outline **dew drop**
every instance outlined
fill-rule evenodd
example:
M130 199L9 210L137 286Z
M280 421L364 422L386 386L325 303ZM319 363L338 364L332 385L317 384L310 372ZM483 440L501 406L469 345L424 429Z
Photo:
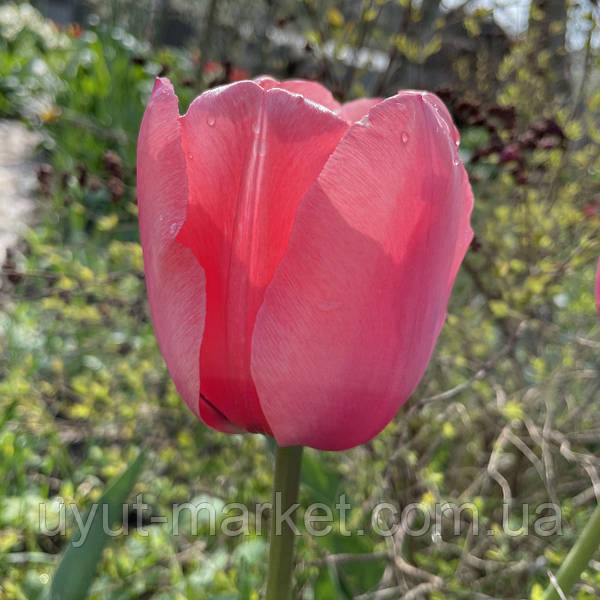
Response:
M409 141L409 137L408 133L404 131L401 135L402 142L405 144Z
M216 119L213 115L209 115L206 120L208 126L212 127L215 125Z
M259 122L254 122L252 126L252 131L256 134L258 134L260 130L260 126Z
M169 230L171 235L175 235L175 234L177 230L177 223L172 223L170 226Z
M458 141L457 139L455 142L456 147L459 147L460 143L459 139Z
M188 153L188 159L190 159L190 161L193 157L192 153Z
M460 162L460 160L456 159L453 160L453 165L455 166L459 166Z

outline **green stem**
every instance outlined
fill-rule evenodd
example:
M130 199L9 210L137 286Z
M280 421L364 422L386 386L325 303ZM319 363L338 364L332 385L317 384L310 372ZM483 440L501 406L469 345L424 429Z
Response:
M266 600L288 600L290 596L291 581L295 532L286 519L282 518L290 508L297 502L299 486L302 455L302 446L291 446L289 447L277 447L271 523L271 530L268 575ZM291 513L290 519L292 525L296 510Z
M582 572L586 567L600 544L600 505L598 505L594 511L590 519L562 564L556 576L557 585L566 597L570 590L579 579ZM542 600L560 600L560 595L551 582L546 589L544 594Z

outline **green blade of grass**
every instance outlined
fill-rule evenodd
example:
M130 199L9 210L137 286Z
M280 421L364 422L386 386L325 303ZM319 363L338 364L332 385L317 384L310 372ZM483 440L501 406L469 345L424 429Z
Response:
M121 476L112 482L96 504L94 512L89 514L83 522L87 523L90 519L89 529L84 539L80 540L81 532L76 533L70 541L55 573L50 590L49 600L80 600L84 599L96 573L96 568L109 537L107 527L112 527L123 514L123 506L139 475L145 460L146 452L142 451Z

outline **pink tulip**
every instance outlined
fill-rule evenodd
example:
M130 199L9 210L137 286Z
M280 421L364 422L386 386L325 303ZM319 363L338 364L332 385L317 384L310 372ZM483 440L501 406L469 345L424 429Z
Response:
M279 445L305 445L336 451L359 445L377 434L410 396L423 375L446 316L446 308L455 276L472 237L469 221L473 200L466 172L457 154L458 134L443 103L431 93L401 92L389 99L361 99L340 106L323 86L305 80L279 82L266 77L209 90L194 100L184 116L179 116L177 98L168 79L157 80L142 122L138 145L138 193L141 236L151 314L161 350L177 389L194 413L211 427L224 432L261 432L274 436Z

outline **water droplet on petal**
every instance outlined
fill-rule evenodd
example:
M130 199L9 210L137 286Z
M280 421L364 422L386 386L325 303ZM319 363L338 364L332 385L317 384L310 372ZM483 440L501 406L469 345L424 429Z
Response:
M213 115L209 115L206 120L208 126L212 127L215 125L216 119Z
M172 223L169 230L171 235L175 235L175 234L177 230L177 223Z
M252 129L255 134L258 134L260 130L260 126L259 122L254 122L252 126Z
M404 131L401 135L402 142L405 144L409 141L409 137L408 133Z
M190 161L193 157L192 153L188 153L188 159L190 159Z
M458 159L454 159L453 161L453 165L455 166L459 166L460 162L460 160Z
M459 139L458 141L457 139L455 142L456 147L459 147L460 143Z

